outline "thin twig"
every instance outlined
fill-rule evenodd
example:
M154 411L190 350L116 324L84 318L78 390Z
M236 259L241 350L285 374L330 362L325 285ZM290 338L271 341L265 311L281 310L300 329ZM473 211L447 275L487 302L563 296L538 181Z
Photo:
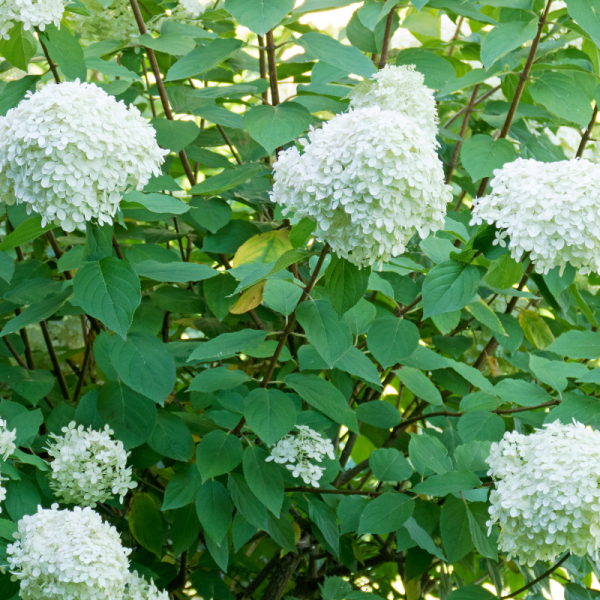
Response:
M492 95L501 88L501 85L497 85L481 96L474 102L474 106L475 106L484 101ZM444 123L443 127L447 129L454 121L466 111L466 106L465 106L454 114L450 119Z
M379 69L383 69L386 66L393 23L394 18L396 10L395 5L390 11L387 17L383 40L382 49L380 58L378 66Z
M541 575L524 586L516 591L506 595L500 597L500 600L505 600L514 597L522 592L527 590L546 578L550 575L556 570L570 557L570 553L568 553L552 567L546 571Z
M236 151L230 139L224 129L221 125L217 124L217 127L223 138L226 143L230 149L230 150L238 165L242 165L242 160Z
M46 321L42 320L40 324L45 342L51 359L56 377L57 377L62 394L65 400L70 401L70 394L64 375L62 371L55 351L52 342Z
M153 117L156 117L157 115L154 99L150 92L150 86L147 68L143 59L142 59L141 63L148 93L149 100Z
M43 41L42 36L38 27L36 25L35 30L37 32L39 41L52 73L55 81L59 85L61 82L60 77L57 70L56 66L50 57L49 53L46 46Z
M596 123L596 121L598 114L598 105L595 103L592 116L590 121L583 135L576 154L576 158L581 158L588 142L590 139L593 128Z
M266 48L269 71L269 78L271 93L271 104L274 106L278 105L280 101L277 75L276 64L275 47L273 34L273 30L269 30L266 35L267 48Z
M461 28L464 21L464 17L462 16L461 15L457 21L457 26L455 32L450 41L450 46L448 54L449 57L452 57L453 54L455 49L455 44L451 43L457 40L460 34Z
M73 403L77 403L84 383L87 370L91 359L93 342L89 334L86 346L83 360L78 380L73 399Z
M258 35L257 39L259 47L259 70L261 79L268 81L265 51L264 45L264 41L262 36ZM263 104L269 104L268 99L268 92L265 90L261 95L263 100Z

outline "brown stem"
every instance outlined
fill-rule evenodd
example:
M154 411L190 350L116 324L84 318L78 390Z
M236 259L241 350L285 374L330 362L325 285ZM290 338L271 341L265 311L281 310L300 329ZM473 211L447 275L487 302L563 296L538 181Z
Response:
M188 552L187 550L182 553L179 572L176 578L168 585L167 589L170 593L180 589L184 587L187 579L188 557Z
M464 138L471 113L473 109L476 98L479 88L479 83L474 88L466 108L465 115L461 127L459 137ZM452 157L448 166L448 170L446 176L446 184L450 183L455 165L456 165L463 142L464 141L457 141Z
M314 488L306 486L300 486L298 487L286 488L285 491L290 492L313 493L318 494L345 495L377 496L382 495L384 492L369 491L354 489L344 489L340 490L336 489L332 489Z
M265 374L259 387L266 388L272 377L276 365L285 343L293 328L296 322L295 312L289 318L286 326L280 337L277 347ZM321 252L317 263L310 279L303 291L303 295L298 303L303 302L309 295L316 282L324 261L330 249L329 244L326 244ZM232 431L233 434L238 435L245 423L245 418L242 418Z
M63 252L58 245L57 241L52 230L49 230L46 234L48 240L54 252L57 259L58 259L64 254Z
M259 66L260 76L262 80L268 81L265 50L264 47L265 45L263 36L258 35L257 39L259 47ZM269 104L268 99L268 93L266 90L261 94L263 99L263 104Z
M152 69L165 115L168 120L174 120L173 114L169 103L165 87L154 51L150 48L145 48ZM129 0L141 35L147 33L144 20L139 7L137 0ZM192 186L196 184L196 179L186 154L184 150L180 150L179 156L186 175Z
M70 396L68 387L64 375L62 371L55 351L51 339L46 321L41 321L40 324L45 342L51 359L56 377L57 377L62 394L65 400L70 401Z
M83 360L79 377L72 402L76 403L78 402L85 379L86 373L88 369L91 359L92 353L92 349L93 343L92 336L91 333L88 337Z
M487 92L483 94L475 101L474 106L475 106L484 101L492 95L501 88L501 84L491 89ZM443 127L447 128L460 116L466 111L466 106L465 106L454 114L450 119L444 123Z
M56 66L50 57L46 46L43 41L42 36L38 27L35 27L35 31L37 32L39 41L52 73L55 81L59 85L61 82L60 77L57 70Z
M539 18L537 34L533 41L524 67L519 77L518 83L502 129L497 139L505 139L508 135L522 95L524 88L529 76L546 22L546 20L553 0L549 0L543 13ZM485 192L490 178L486 177L482 181L476 196L482 196Z
M460 16L457 22L457 26L454 34L450 41L451 43L448 54L450 58L453 54L455 49L455 45L452 42L456 41L459 37L461 28L464 20L464 16Z
M592 131L595 124L598 113L598 105L595 103L592 116L586 130L583 135L579 146L576 154L576 158L581 158L588 142L591 136Z
M117 239L114 233L113 232L112 239L112 244L115 250L117 255L120 260L124 260L124 256L121 249Z
M10 341L9 340L7 335L5 338L4 336L4 342L14 358L20 366L27 369L28 368L25 362L23 361Z
M157 115L154 99L150 92L150 85L149 81L147 68L143 59L142 59L141 63L148 93L149 100L153 117L156 117Z
M280 600L285 592L286 589L300 562L301 558L299 554L289 553L279 562L272 578L263 595L263 600Z
M395 7L390 10L390 11L387 17L383 40L381 55L379 61L378 68L382 69L386 66L393 23L394 16L396 11Z
M178 238L178 243L180 251L180 254L183 262L186 262L186 256L185 252L181 238ZM174 228L179 235L180 232L178 222L176 217L173 217Z
M271 572L276 566L280 559L280 555L276 552L263 568L252 580L248 587L243 590L240 595L240 600L245 600L250 598L252 594L256 591Z
M275 46L273 34L273 29L266 33L267 53L267 57L269 69L269 77L271 93L271 104L274 106L278 105L280 101L276 65Z
M343 451L340 458L340 464L343 469L349 459L354 446L358 438L358 434L351 432L346 443Z
M556 570L570 557L570 553L567 553L564 557L553 566L538 577L516 591L506 595L501 596L500 600L505 600L509 598L513 598L522 592L527 590L546 578L550 575Z
M242 165L242 160L236 151L230 139L222 126L217 124L217 127L222 136L224 140L228 146L238 165Z

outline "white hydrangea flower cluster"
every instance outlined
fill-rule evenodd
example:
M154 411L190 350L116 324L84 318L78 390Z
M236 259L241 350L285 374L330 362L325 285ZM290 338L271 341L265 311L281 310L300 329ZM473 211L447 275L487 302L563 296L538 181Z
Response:
M137 43L140 34L129 0L115 0L109 7L102 11L88 16L73 14L71 18L74 25L75 33L79 35L83 47L99 41L110 40L116 40L124 44Z
M85 221L96 219L100 224L111 223L121 199L121 193L131 186L141 190L153 175L159 175L166 151L157 146L155 131L134 106L128 108L96 85L77 82L47 85L24 100L0 119L0 194L7 203L27 203L28 212L34 211L42 216L43 225L54 222L66 231L85 228Z
M62 428L63 436L49 435L52 440L47 449L50 456L54 459L51 465L50 484L56 495L65 502L95 507L97 503L106 501L114 494L120 497L121 502L129 490L136 487L138 483L131 481L132 469L127 467L128 454L125 450L121 441L116 441L111 438L114 433L107 424L103 431L94 431L91 427L86 430L83 425L77 426L75 422L71 422L68 427Z
M72 511L59 509L55 503L51 509L38 508L38 512L33 515L24 516L18 523L17 541L7 547L7 558L13 578L20 582L22 600L73 600L77 599L94 600L115 600L123 597L126 582L129 577L127 558L131 550L123 547L117 530L109 524L102 521L101 517L89 507L82 509L77 507Z
M135 570L130 576L127 582L125 593L122 600L169 600L168 592L158 590L152 579L149 584L144 578L140 577Z
M16 447L14 441L16 438L16 429L8 430L7 422L1 419L0 420L0 459L4 461L15 451Z
M69 315L59 320L51 320L47 321L49 333L54 346L57 347L65 347L73 350L82 348L84 344L83 334L81 320L77 317ZM33 325L26 328L30 344L32 351L47 353L47 348L40 325Z
M299 435L288 435L274 445L270 455L266 460L267 462L274 461L279 464L291 463L286 465L295 477L301 477L305 483L317 487L325 469L311 463L311 458L320 463L326 455L333 461L335 457L334 447L331 442L307 426L300 425L296 426Z
M557 266L564 268L568 262L578 269L580 273L600 272L600 191L597 182L600 177L600 166L583 159L546 163L520 158L494 171L491 194L474 200L472 224L495 223L499 230L495 243L504 246L507 242L506 237L510 236L508 243L512 257L518 260L528 251L538 273L545 273Z
M414 65L396 66L388 65L372 76L370 80L365 80L355 86L350 94L350 104L354 109L366 108L377 106L383 110L392 110L412 119L419 125L424 132L434 138L437 134L438 115L433 90L424 85L424 77L420 72L416 71Z
M310 130L307 140L300 140L305 147L302 155L295 146L281 153L275 166L272 200L284 206L283 214L294 210L296 217L310 217L317 222L317 235L329 243L335 252L359 266L367 266L402 254L416 230L422 238L443 227L447 204L452 198L451 188L444 183L443 169L435 150L435 143L412 119L394 111L376 107L355 110L335 117L317 130Z
M518 557L521 563L533 566L536 561L553 561L566 550L580 556L587 554L596 555L600 547L600 491L598 469L600 458L600 433L577 422L565 425L557 421L529 435L507 432L499 443L493 443L487 461L490 466L488 474L494 478L497 488L490 493L490 519L487 524L490 528L496 523L500 524L499 548L511 558Z
M203 13L215 6L215 0L180 0L180 5L185 11L189 16L195 19L199 18Z
M0 39L9 39L9 32L17 22L22 22L24 30L29 30L37 27L44 32L46 25L53 24L60 28L60 24L65 8L66 0L0 0Z

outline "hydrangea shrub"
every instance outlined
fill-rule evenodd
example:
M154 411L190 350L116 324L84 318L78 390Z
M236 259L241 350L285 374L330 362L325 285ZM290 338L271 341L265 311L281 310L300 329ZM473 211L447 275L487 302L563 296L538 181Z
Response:
M0 0L0 600L378 600L593 599L600 591L600 477L597 464L600 453L600 216L597 139L600 1L483 0L479 3L322 0L84 0Z

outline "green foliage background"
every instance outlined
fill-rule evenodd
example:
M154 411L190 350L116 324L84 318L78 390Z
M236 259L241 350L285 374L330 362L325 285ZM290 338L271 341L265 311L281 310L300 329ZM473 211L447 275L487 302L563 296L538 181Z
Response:
M326 599L449 597L464 600L548 595L550 577L565 587L566 600L593 598L592 575L600 576L600 565L591 558L571 557L549 574L552 565L520 566L497 552L497 531L486 528L489 481L485 461L490 445L510 429L525 432L557 419L600 426L597 274L580 278L572 268L536 276L527 258L518 263L494 243L494 227L469 225L471 198L484 193L492 171L519 156L550 162L566 159L547 134L566 126L581 134L580 154L594 134L600 45L599 0L568 0L566 6L531 0L364 2L336 38L299 21L303 14L349 5L348 0L309 0L294 10L294 0L230 0L203 15L197 26L172 24L161 35L143 34L140 47L107 40L83 48L69 28L69 13L85 14L98 8L90 0L72 1L60 30L50 25L39 40L16 25L9 42L0 42L1 70L28 69L28 76L0 84L0 116L43 81L88 79L123 101L136 104L155 126L159 143L170 151L162 172L143 191L126 194L114 227L89 225L86 234L45 227L21 206L2 207L4 233L0 247L0 347L1 417L17 430L19 450L1 466L8 494L0 522L0 559L20 518L56 501L46 481L45 439L73 420L98 429L108 423L129 451L139 486L122 505L115 501L97 508L120 531L136 568L180 599L195 590L201 598ZM269 200L272 164L278 148L292 144L309 129L348 109L347 95L354 84L385 64L414 64L438 97L440 154L455 196L443 231L422 241L415 236L407 253L372 272L355 268L313 237L314 223L305 219L292 226ZM321 489L307 487L282 466L265 462L269 447L297 424L308 425L334 441L339 459L327 461ZM74 348L58 342L34 356L26 332L70 315L82 319L84 347ZM398 26L410 30L422 46L397 50L388 45ZM174 3L143 0L142 17L161 15ZM440 16L446 15L457 28L450 43L439 39ZM0 600L18 598L18 585L0 575ZM283 82L294 82L297 93L285 98ZM304 53L282 58L295 43ZM165 84L152 83L158 69Z

